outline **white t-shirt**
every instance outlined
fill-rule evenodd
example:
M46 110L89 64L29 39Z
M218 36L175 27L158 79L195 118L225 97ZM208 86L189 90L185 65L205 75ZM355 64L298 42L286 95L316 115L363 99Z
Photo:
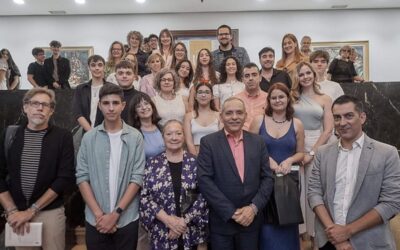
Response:
M119 169L122 147L122 143L123 143L121 139L122 130L118 131L120 132L112 133L107 132L110 140L110 152L109 179L109 185L110 203L110 207L111 213L113 211L116 205L118 192L118 185Z
M99 92L101 88L104 85L101 85L97 86L91 86L91 98L90 115L90 120L92 128L95 126L96 117L97 113L97 108L99 100Z

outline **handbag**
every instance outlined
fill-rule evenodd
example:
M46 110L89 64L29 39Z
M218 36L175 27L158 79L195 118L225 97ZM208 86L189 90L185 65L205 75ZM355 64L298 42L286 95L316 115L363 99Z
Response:
M300 205L299 177L299 171L292 171L286 175L274 175L274 188L270 200L267 205L265 210L266 222L271 224L280 225L286 225L301 224L304 222Z

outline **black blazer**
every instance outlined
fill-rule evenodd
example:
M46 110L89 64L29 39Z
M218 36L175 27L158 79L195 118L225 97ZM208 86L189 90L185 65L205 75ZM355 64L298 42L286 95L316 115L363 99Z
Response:
M244 152L245 158L244 183L241 181L230 147L223 129L219 131L202 138L200 146L200 150L197 161L198 165L198 179L200 191L204 196L210 207L210 231L222 234L235 234L242 231L249 231L258 230L261 223L261 212L256 216L252 224L247 227L243 227L231 219L236 209L246 206L252 203L255 204L260 212L264 207L268 201L273 188L273 180L269 164L269 156L264 142L260 136L243 131Z
M58 70L59 79L58 83L62 86L60 87L64 89L66 88L70 89L70 85L68 81L71 73L70 63L68 59L60 56L57 60ZM44 73L47 84L50 89L54 89L53 84L56 81L53 77L54 66L53 61L53 57L51 57L44 60Z

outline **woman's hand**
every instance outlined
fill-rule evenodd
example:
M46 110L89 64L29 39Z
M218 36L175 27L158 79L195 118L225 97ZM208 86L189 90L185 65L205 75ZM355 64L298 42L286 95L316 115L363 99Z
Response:
M313 156L309 155L311 154L306 153L304 157L304 158L303 162L304 166L308 164L313 160Z
M279 170L279 165L275 162L277 161L274 161L270 156L269 159L270 169L275 172L278 172Z
M291 172L292 165L293 163L290 157L288 158L282 162L281 163L278 168L279 173L281 173L285 175Z
M187 228L187 226L183 218L172 215L169 215L167 220L166 221L166 226L175 233L178 234L179 234L179 236L185 232Z

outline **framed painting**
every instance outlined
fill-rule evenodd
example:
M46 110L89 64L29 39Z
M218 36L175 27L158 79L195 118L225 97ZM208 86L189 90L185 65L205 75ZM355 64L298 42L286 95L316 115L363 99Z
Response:
M92 46L83 47L62 47L60 52L62 57L69 59L71 68L71 73L69 81L71 88L75 88L79 84L86 82L90 79L90 74L89 69L87 65L87 61L89 56L93 55L94 50ZM45 51L46 58L51 57L52 53L50 47L42 47Z
M199 52L201 49L206 48L212 51L218 48L219 44L217 37L217 29L212 29L210 30L170 30L174 38L175 42L179 41L185 44L188 51L188 57L192 64L196 65L198 51ZM239 40L239 33L238 29L232 29L232 42L234 46L238 46Z
M340 48L346 45L350 46L350 47L355 49L357 55L355 59L354 65L358 75L362 77L365 81L369 81L369 41L349 41L347 42L312 42L312 50L323 50L328 52L330 56L330 63L333 59L338 57L339 55Z

